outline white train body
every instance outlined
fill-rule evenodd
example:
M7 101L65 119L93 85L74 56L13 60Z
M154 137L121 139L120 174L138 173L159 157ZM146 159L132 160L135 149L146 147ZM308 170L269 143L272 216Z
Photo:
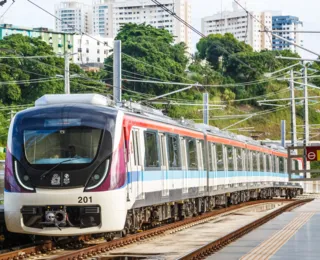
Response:
M148 114L142 115L120 109L108 107L108 100L98 95L49 95L37 100L36 107L18 113L10 125L5 173L5 219L8 230L12 232L51 236L65 236L122 231L133 232L147 223L184 217L195 212L205 211L219 204L236 203L257 197L292 196L302 189L298 184L288 183L285 151L272 149L250 140L241 140L234 136L229 136L220 132L214 133L183 125L166 118Z

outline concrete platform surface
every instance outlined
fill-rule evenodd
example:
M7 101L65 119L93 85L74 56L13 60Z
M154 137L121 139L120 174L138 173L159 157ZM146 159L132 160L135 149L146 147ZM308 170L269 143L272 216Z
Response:
M284 213L229 245L207 259L231 260L239 259L243 260L270 259L276 259L287 260L300 259L307 260L320 259L320 198L313 201L293 210L293 211Z

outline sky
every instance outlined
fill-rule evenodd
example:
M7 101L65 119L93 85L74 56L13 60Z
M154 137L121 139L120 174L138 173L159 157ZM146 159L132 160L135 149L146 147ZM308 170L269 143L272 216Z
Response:
M304 24L304 30L320 30L320 22L319 18L320 0L247 0L246 3L247 8L251 11L266 11L270 10L275 11L282 11L284 15L289 15L298 16ZM3 18L3 22L13 24L18 26L37 27L46 27L54 29L54 18L39 9L26 0L15 0L15 3L9 10ZM214 14L223 10L232 10L232 4L233 0L190 0L192 7L192 25L201 31L201 18L207 16ZM303 34L304 46L305 47L315 52L320 53L320 34ZM37 4L49 11L53 13L55 4L59 3L62 0L32 0ZM0 14L2 14L13 0L8 0L8 2L4 7L0 7ZM301 56L309 58L315 58L314 55L303 52ZM193 36L193 46L200 39L195 33ZM91 4L93 0L76 0L87 4Z

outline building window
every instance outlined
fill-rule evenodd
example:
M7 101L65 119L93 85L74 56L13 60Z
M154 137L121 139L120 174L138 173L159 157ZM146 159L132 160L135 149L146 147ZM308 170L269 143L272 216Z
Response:
M89 53L89 48L87 48L86 51L86 53Z
M97 58L97 62L100 63L101 59L100 61L100 58Z
M97 49L97 54L100 54L100 49Z

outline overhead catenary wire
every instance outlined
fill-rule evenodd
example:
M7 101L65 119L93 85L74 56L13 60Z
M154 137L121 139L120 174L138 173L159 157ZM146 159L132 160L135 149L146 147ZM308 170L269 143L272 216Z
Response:
M13 0L9 7L8 7L0 17L0 20L6 15L11 8L15 2L15 0Z
M151 0L151 1L164 10L170 14L180 22L197 34L203 38L207 37L206 36L180 17L178 16L164 5L158 1L156 0ZM239 62L253 71L257 72L255 71L257 70L251 67L251 66L244 62L240 59L235 56L233 58ZM231 53L223 47L219 46L219 47L221 50L229 55L231 55L234 53Z
M91 35L84 32L67 23L58 17L42 7L30 0L27 1L29 2L38 8L46 13L62 22L70 27L74 29L80 33L83 34L100 43L105 44L105 42L103 42L98 39L97 39ZM133 60L154 68L160 71L162 71L164 72L189 81L191 82L191 80L184 77L180 75L177 75L168 71L167 71L162 68L154 66L143 61L135 58L123 52L122 51L122 55L132 59ZM108 46L111 50L112 48Z

